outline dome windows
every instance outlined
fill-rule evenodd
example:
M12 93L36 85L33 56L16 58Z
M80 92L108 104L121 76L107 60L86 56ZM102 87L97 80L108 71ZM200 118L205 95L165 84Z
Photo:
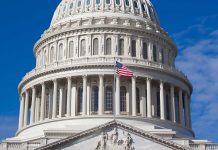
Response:
M156 45L153 45L153 61L156 62L157 62L157 50Z
M80 0L77 2L77 6L80 7L81 7L81 0Z
M74 3L73 5L73 1L70 5L70 9L73 9Z
M106 0L106 4L110 4L111 2L111 0Z
M53 63L55 59L55 53L53 45L50 50L50 63Z
M105 54L107 55L111 55L111 38L108 38L106 41L106 49Z
M134 40L132 40L132 44L131 55L132 57L136 57L136 41Z
M69 58L72 58L74 54L74 42L72 41L70 41L69 46Z
M118 55L124 55L124 39L120 39L119 41L118 50Z
M63 60L64 55L63 46L62 42L59 46L58 53L58 60Z
M96 4L99 5L100 4L100 0L96 0Z
M99 47L99 42L98 38L95 38L93 41L93 55L98 55Z
M90 0L86 0L86 4L87 6L90 5Z
M138 2L136 1L133 2L134 8L138 9Z
M144 42L143 45L143 59L148 59L148 48L147 43Z
M83 39L81 40L80 49L80 56L85 56L86 52L86 43L85 39Z
M116 0L116 5L120 5L120 3L121 5L120 0Z
M129 6L129 0L125 0L126 7L127 6Z

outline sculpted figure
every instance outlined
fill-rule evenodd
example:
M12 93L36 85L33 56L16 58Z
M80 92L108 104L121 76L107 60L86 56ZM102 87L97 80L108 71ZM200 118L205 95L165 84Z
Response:
M125 132L123 132L123 135L126 137L123 139L123 143L125 150L135 150L135 149L132 145L134 142L130 134L130 133L125 134Z
M115 145L118 141L118 132L117 128L114 128L114 129L111 136L112 144L114 144Z
M97 150L105 150L107 143L108 137L107 133L103 132L102 131L100 138L100 140L99 140L96 148L94 149Z

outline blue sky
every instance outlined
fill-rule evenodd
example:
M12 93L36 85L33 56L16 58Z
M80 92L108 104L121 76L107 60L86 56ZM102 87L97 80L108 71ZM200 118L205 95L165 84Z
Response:
M200 139L207 139L218 143L218 82L217 78L218 70L218 1L214 0L152 0L159 15L162 27L169 33L178 46L179 51L176 64L178 68L188 75L194 87L192 98L192 118L193 128L196 134L196 137ZM33 53L33 44L37 41L44 30L48 28L54 11L60 0L25 0L19 1L17 0L1 1L0 10L0 57L1 71L0 76L1 82L0 91L1 95L0 99L1 103L0 108L0 140L14 135L17 129L18 116L19 110L19 96L17 90L17 86L23 76L35 66L35 61Z

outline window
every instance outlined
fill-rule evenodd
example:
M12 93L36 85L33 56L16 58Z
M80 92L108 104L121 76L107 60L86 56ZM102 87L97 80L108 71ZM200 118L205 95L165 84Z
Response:
M119 55L124 55L124 40L122 39L119 40L118 54Z
M131 55L132 57L136 57L136 41L134 39L132 42L132 46Z
M55 59L55 55L54 48L53 45L50 50L50 63L53 63Z
M134 7L138 9L138 4L135 0L133 3Z
M73 7L73 1L70 5L70 9L74 8Z
M81 5L81 0L79 0L77 6L80 7Z
M120 0L116 0L116 4L119 5L120 5Z
M111 55L111 38L108 38L106 41L106 50L105 54L107 55Z
M106 4L110 4L111 3L110 0L106 0Z
M136 88L136 106L137 112L139 115L140 111L140 92L139 88Z
M105 99L106 97L105 104L105 111L113 111L113 90L111 86L107 86L105 92Z
M86 52L86 46L85 39L83 39L82 41L81 39L80 52L80 56L85 56Z
M143 43L143 57L144 59L148 59L148 48L147 43Z
M91 112L97 112L98 110L98 92L99 90L97 86L93 86L92 88L91 101Z
M144 13L145 11L145 6L144 5L146 4L141 4L142 10Z
M126 7L127 6L129 6L129 0L125 0Z
M153 61L157 62L157 49L155 45L153 45Z
M126 112L126 95L127 91L125 87L123 85L120 89L120 111L122 112Z
M90 5L90 0L86 0L86 4L89 5Z
M83 87L79 87L78 92L77 106L77 109L79 113L82 112L83 96Z
M100 0L96 0L96 4L100 5L98 4L100 4Z
M44 65L48 64L47 63L47 51L48 50L44 49Z
M74 42L72 41L70 41L69 46L69 58L72 58L74 54Z
M58 56L58 60L62 60L63 58L63 45L62 42L59 46Z
M96 37L93 41L93 55L98 55L99 47L98 37L97 39Z

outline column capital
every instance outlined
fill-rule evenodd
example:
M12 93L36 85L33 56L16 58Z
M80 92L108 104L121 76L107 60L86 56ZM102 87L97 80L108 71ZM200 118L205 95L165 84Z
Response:
M57 82L57 78L51 80L54 82Z
M82 77L83 79L87 79L87 75L83 75Z
M99 74L99 77L104 77L104 74Z
M167 82L164 80L159 80L160 85L161 84L165 84Z
M45 82L42 82L41 85L44 86L45 86Z
M153 79L150 77L146 77L147 82L148 81L151 81Z
M72 78L73 77L69 76L65 78L68 80L72 80Z

